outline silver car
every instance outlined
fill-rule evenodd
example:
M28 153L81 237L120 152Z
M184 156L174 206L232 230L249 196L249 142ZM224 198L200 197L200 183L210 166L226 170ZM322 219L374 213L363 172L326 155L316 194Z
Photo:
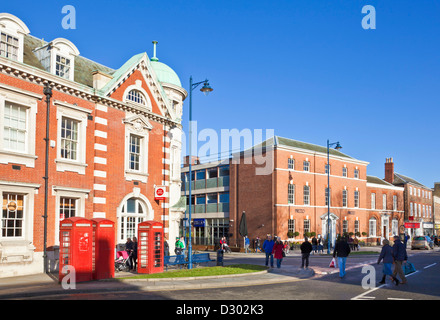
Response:
M412 241L411 245L411 249L428 249L426 250L432 249L434 248L434 244L430 237L426 236L416 236Z

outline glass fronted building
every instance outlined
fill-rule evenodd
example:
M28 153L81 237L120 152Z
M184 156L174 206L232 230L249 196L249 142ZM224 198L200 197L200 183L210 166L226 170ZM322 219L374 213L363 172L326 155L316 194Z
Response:
M229 179L230 175L228 162L215 162L217 163L198 164L192 165L192 174L190 180L189 173L189 167L183 167L181 171L182 187L182 196L186 197L186 210L184 219L181 222L180 234L186 238L189 233L189 187L191 182L191 212L193 244L211 246L218 244L222 237L229 238Z

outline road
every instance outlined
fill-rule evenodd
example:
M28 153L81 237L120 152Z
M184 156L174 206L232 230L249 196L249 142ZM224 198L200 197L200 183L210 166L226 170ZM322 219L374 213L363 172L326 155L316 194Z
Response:
M389 281L384 285L377 284L382 275L382 265L376 265L377 255L351 255L347 262L347 275L340 280L337 270L328 268L330 258L326 256L311 256L310 265L317 273L313 278L280 284L196 290L181 290L154 292L133 291L125 292L114 292L71 294L42 297L38 297L39 300L145 300L173 300L200 301L251 301L276 300L280 301L289 300L440 300L440 249L436 248L435 250L425 251L416 251L408 250L409 259L415 266L418 272L408 275L408 284L396 286ZM231 255L225 255L225 264L242 263L264 264L264 259L262 255L235 256ZM296 256L289 256L283 260L283 265L300 265L300 258ZM366 281L373 277L375 281Z

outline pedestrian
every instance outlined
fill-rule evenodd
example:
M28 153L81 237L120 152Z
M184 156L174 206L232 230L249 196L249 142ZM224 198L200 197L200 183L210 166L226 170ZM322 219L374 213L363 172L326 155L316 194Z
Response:
M165 256L169 256L170 254L169 250L169 246L168 242L167 237L165 237L164 242L164 254Z
M250 242L249 238L246 236L245 237L245 253L247 254L249 250Z
M133 237L133 249L131 257L130 255L132 271L136 271L137 269L137 259L138 245L137 238L135 237Z
M180 241L182 245L182 253L186 258L186 250L187 252L186 248L186 244L183 235L180 239Z
M349 246L345 237L343 237L338 241L336 242L333 254L333 257L337 257L339 269L339 273L340 279L344 277L346 273L345 269L346 263L347 258L351 251Z
M404 243L405 249L407 247L408 237L408 236L406 233L404 236Z
M389 245L389 241L385 238L382 243L383 243L383 246L377 263L379 264L383 259L383 273L382 280L378 283L383 284L385 284L386 276L390 276L390 277L394 282L397 286L399 282L399 280L392 274L393 256L393 250L391 246Z
M359 240L356 235L353 241L354 249L354 250L359 251Z
M309 256L313 249L313 245L309 242L307 237L305 237L305 241L301 244L300 248L302 257L302 261L301 268L304 268L305 265L306 269L308 268L309 264ZM315 249L316 251L316 247L315 245ZM314 238L315 240L317 239L315 238Z
M274 242L272 239L271 235L267 235L267 239L264 241L263 245L263 249L266 255L265 265L268 266L269 260L270 258L270 265L273 269L274 263L274 258L272 253L274 244Z
M393 277L396 277L397 273L399 275L401 284L406 284L407 280L405 276L402 268L402 264L406 261L408 260L406 249L404 245L401 241L399 237L400 236L394 236L393 255L394 262L394 266Z
M312 245L313 254L317 253L318 243L318 241L316 237L314 236L313 236L311 245Z
M175 249L175 254L178 255L182 255L183 253L183 244L178 236L177 238L176 236Z
M262 252L262 250L260 246L261 246L261 242L259 236L257 236L255 242L255 244L256 248L255 253L257 253L259 249L260 252Z
M354 241L352 237L349 237L348 239L348 243L351 251L354 251Z
M131 239L132 238L127 238L127 240L125 244L125 250L127 253L129 257L127 260L127 265L129 266L129 270L133 269L132 268L132 263L131 256L133 252L133 243Z
M280 237L277 237L277 239L273 246L273 251L272 249L273 256L276 260L277 258L277 268L280 268L284 255L284 245Z
M321 236L322 235L318 235L318 240L317 238L318 245L317 243L318 247L318 253L321 252L319 253L323 253L323 240Z

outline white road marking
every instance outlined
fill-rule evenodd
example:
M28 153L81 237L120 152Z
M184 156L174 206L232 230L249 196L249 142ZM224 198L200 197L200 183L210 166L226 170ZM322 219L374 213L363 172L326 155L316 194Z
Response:
M424 267L424 269L426 269L433 266L437 264L438 263L434 263L430 265Z

